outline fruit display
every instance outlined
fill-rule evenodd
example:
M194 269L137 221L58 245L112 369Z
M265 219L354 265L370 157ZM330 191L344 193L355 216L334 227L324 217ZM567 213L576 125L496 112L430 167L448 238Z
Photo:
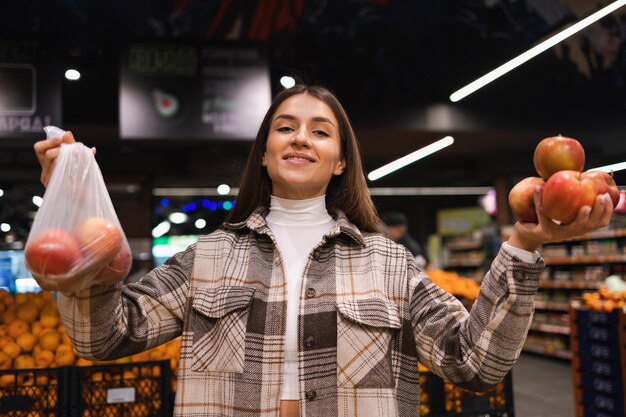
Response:
M614 292L605 287L601 287L598 291L586 293L582 294L582 300L585 307L589 310L611 312L617 308L626 308L626 291Z
M475 301L478 295L480 288L479 284L472 279L459 276L457 273L434 269L429 269L427 274L436 285L453 295L457 297L463 298L469 302Z
M581 144L576 139L560 136L544 138L536 147L533 158L535 170L541 177L528 177L518 182L509 193L509 204L513 213L520 221L537 222L534 205L533 190L537 187L542 189L542 204L545 214L553 220L562 224L573 222L583 206L592 206L597 196L605 194L609 195L615 208L619 201L619 190L610 174L595 170L584 172L585 152Z

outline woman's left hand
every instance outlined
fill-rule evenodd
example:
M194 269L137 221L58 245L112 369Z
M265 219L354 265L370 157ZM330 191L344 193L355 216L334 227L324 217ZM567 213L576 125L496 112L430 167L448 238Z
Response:
M539 223L523 222L518 221L515 225L513 232L508 242L511 245L531 252L535 250L544 243L561 241L573 238L606 226L609 224L613 211L613 205L609 195L607 194L597 196L593 206L594 207L584 206L580 209L576 218L573 222L566 224L557 224L545 215L541 202L541 190L537 190L534 195L534 202Z

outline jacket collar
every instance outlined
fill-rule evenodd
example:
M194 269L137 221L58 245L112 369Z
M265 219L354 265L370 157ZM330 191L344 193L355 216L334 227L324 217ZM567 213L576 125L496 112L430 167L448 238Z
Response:
M326 235L327 238L333 238L343 234L347 236L361 246L366 246L364 237L358 227L349 221L346 216L341 210L337 210L334 216L336 224ZM267 234L269 231L265 218L269 211L267 207L261 206L254 210L247 219L236 223L224 222L224 227L235 230L239 230L245 228L260 234Z

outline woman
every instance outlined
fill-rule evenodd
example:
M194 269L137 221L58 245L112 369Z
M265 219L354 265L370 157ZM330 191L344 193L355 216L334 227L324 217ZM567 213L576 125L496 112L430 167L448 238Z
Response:
M481 293L470 315L456 299L440 289L416 266L412 255L403 247L385 238L363 175L357 142L346 114L335 97L325 88L297 86L279 93L264 118L250 154L234 210L222 227L175 256L134 284L93 287L76 294L59 294L59 306L67 331L82 357L112 360L154 347L182 334L175 416L419 416L418 359L435 373L467 388L483 389L500 382L512 366L521 349L533 312L533 301L543 264L534 251L541 243L575 236L608 224L613 209L604 197L599 197L592 208L584 207L574 223L559 227L543 215L539 195L534 196L539 216L539 224L516 224L510 241L504 244L483 281ZM34 146L43 168L42 181L47 183L60 141L42 141ZM74 141L68 134L63 141Z

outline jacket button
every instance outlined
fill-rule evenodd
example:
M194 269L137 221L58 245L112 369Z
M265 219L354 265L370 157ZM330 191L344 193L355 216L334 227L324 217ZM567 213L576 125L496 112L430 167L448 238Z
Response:
M310 391L306 391L305 396L306 400L311 401L315 400L317 395L315 390L308 390Z
M316 290L313 288L307 288L305 292L306 299L307 298L311 298L315 297L316 293Z
M315 342L315 340L314 336L310 335L304 339L304 346L308 348L313 346Z

